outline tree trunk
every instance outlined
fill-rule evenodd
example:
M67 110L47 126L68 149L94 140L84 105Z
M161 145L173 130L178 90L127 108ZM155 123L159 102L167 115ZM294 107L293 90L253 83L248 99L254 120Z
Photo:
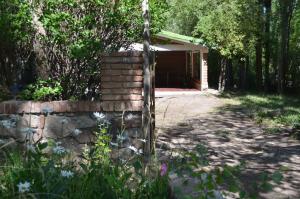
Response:
M283 94L285 90L286 84L286 74L288 69L289 61L289 55L290 25L290 20L291 20L295 4L295 0L279 0L280 10L281 21L280 26L281 30L280 53L278 69L278 93Z
M225 57L222 57L220 61L220 67L219 82L218 90L221 92L223 92L225 90L226 70L226 65L227 61Z
M249 83L248 82L249 78L248 77L250 69L250 60L249 56L246 57L245 68L245 89L248 89L249 87Z
M150 96L151 88L151 84L150 63L150 21L149 8L149 4L148 0L143 0L143 4L142 5L143 9L144 29L143 36L144 42L143 49L144 67L143 65L144 75L144 98L143 119L143 128L144 140L145 138L146 142L144 145L144 154L149 157L151 154L151 145L154 143L150 143L152 139L151 138L151 126L151 114L150 110L151 94Z
M241 90L245 90L246 86L246 66L247 68L245 60L241 60L239 63L239 89Z
M271 14L271 10L272 0L265 0L264 4L266 12L265 10L265 71L264 76L265 74L265 79L264 86L265 92L267 92L269 91L270 83L270 71L269 73L271 51L270 32Z
M41 5L36 6L35 7L33 2L31 2L33 8L32 13L33 25L35 29L35 35L33 43L33 50L35 54L35 61L37 66L36 69L37 75L39 78L46 79L49 77L49 70L50 70L47 63L45 52L42 42L40 38L42 36L46 36L46 31L42 24L39 20L40 16L42 12L42 2Z
M233 74L232 59L228 59L226 65L226 70L225 77L226 75L225 84L225 90L231 90L233 87Z
M258 39L256 46L256 86L258 91L261 91L262 89L262 43L261 39Z

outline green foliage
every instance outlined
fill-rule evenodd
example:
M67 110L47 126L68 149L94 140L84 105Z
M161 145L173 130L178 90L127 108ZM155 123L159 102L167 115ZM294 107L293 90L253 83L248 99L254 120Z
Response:
M60 0L28 1L11 0L0 2L0 29L6 31L1 31L0 36L1 40L0 59L1 68L6 68L0 72L0 83L3 82L9 86L16 81L19 85L20 78L24 75L25 67L31 68L32 72L37 72L37 78L47 79L48 77L56 81L60 82L64 91L61 96L64 99L69 99L75 96L80 99L94 98L99 96L101 58L102 54L117 51L122 47L128 47L132 42L142 41L143 22L141 4L141 0L124 0L120 1L102 0ZM165 12L167 5L165 0L150 0L150 10L152 18L151 29L153 34L159 32L164 25L166 16Z
M39 80L34 84L28 85L26 89L24 89L20 95L21 99L26 100L44 101L51 100L59 100L61 97L63 90L63 89L58 81L54 81L50 79L46 80Z
M260 174L260 181L255 183L257 191L254 195L247 194L244 185L239 179L247 164L243 163L234 167L226 166L209 169L208 155L208 151L206 147L202 145L198 145L192 152L179 151L176 156L171 157L167 163L161 164L154 160L145 164L141 156L136 156L128 157L130 160L112 160L110 156L110 145L111 139L107 132L109 128L109 123L105 122L101 122L97 136L97 140L95 145L85 148L80 156L80 160L63 147L61 143L51 140L47 143L37 143L33 145L27 143L25 149L7 149L0 145L1 149L0 158L1 165L0 170L0 198L7 198L17 197L26 198L58 198L110 198L139 199L150 198L165 199L170 198L170 193L169 174L181 178L182 185L172 187L176 196L184 198L193 198L192 196L186 195L182 195L181 190L188 186L192 186L192 190L196 192L198 197L203 199L222 198L229 192L237 194L242 198L256 198L260 190L269 190L273 188L272 182L279 184L283 178L281 172L277 171L272 174L264 173ZM249 187L249 183L245 186Z
M105 122L103 124L102 122L100 129L96 134L97 139L96 140L94 149L95 149L93 157L99 160L106 161L110 158L110 154L111 150L109 146L112 139L108 132L109 128L109 124Z
M89 98L98 96L100 82L101 53L108 52L117 51L122 47L127 47L132 43L142 39L143 24L141 6L141 1L137 0L124 0L120 1L102 0L84 0L80 1L70 0L62 0L60 1L48 0L43 2L43 11L40 19L45 30L46 34L41 36L45 51L49 52L46 58L50 69L50 77L61 82L64 92L62 96L64 100L74 96ZM166 7L165 1L150 0L151 12L153 16L152 31L157 33L161 28L164 21L164 11Z
M276 133L281 132L284 128L288 128L293 129L293 127L300 123L300 102L297 98L293 97L282 96L274 95L262 95L248 94L250 95L238 96L237 98L241 103L241 105L246 107L249 111L250 116L254 117L256 121L266 126L266 132L271 133Z
M11 0L3 1L4 0L0 1L0 12L1 10L0 26L1 30L6 30L0 32L0 38L5 40L0 42L18 41L21 45L22 42L26 42L30 41L30 33L32 30L32 20L30 10L30 5L27 1Z
M236 0L232 1L217 1L213 0L199 1L194 0L190 1L175 0L170 3L171 7L170 11L169 28L178 32L189 35L193 34L201 38L205 41L205 44L213 49L218 50L223 56L230 57L240 54L245 54L256 39L258 32L257 30L258 22L256 13L258 12L258 6L255 0L247 1Z
M167 26L168 30L183 34L190 35L203 39L206 46L210 48L213 55L217 52L220 56L209 59L209 84L216 87L218 82L216 80L220 74L220 60L226 58L233 61L232 70L226 71L229 80L241 89L252 89L256 84L262 84L260 79L264 79L265 91L272 91L276 90L278 79L279 66L282 47L286 48L287 53L282 59L287 63L283 66L285 73L283 76L288 93L299 93L300 85L299 76L300 72L299 63L300 47L299 49L300 27L299 25L300 1L290 1L268 0L263 1L253 0L205 0L201 1L193 0L169 0L170 8ZM290 23L286 22L284 26L280 26L282 19L281 10L286 10L286 17L289 16ZM283 31L289 29L290 25L290 30L286 32L284 41L285 45L281 45L281 35ZM287 6L291 9L286 9L281 6Z
M10 95L9 91L4 87L2 86L0 86L0 102L3 101L8 100Z
M186 35L191 36L194 29L198 22L199 18L198 12L200 9L198 0L191 0L187 1L183 0L173 0L169 2L170 6L170 8L168 14L167 29L171 31L177 32L177 33Z
M8 87L12 85L17 78L23 71L25 67L28 63L28 57L30 56L33 30L31 10L30 9L30 5L28 1L12 0L1 0L0 3L0 47L1 45L0 52L0 84Z
M70 152L63 147L60 143L52 141L47 143L38 143L34 145L26 144L26 149L14 150L6 149L1 151L0 157L5 157L0 159L1 163L0 174L0 198L12 198L16 197L25 198L70 198L74 199L89 198L110 198L114 199L123 198L125 199L162 198L168 199L168 179L167 175L161 176L157 167L150 167L151 172L145 172L145 166L137 156L132 162L121 163L112 161L109 156L109 138L106 134L106 127L101 127L96 144L90 148L86 148L82 154L83 158L77 163ZM18 187L23 184L23 187Z

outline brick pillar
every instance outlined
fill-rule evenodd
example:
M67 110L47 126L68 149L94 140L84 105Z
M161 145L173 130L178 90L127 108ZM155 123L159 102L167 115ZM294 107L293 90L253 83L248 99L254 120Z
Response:
M142 94L143 88L143 70L142 66L143 62L142 54L139 52L121 52L105 55L103 58L104 65L101 70L101 92L102 94L101 99L103 111L109 112L116 111L114 112L133 111L142 111L143 105L143 98Z
M202 53L202 57L201 55L202 58L201 77L202 75L201 80L201 90L204 90L208 89L208 53Z

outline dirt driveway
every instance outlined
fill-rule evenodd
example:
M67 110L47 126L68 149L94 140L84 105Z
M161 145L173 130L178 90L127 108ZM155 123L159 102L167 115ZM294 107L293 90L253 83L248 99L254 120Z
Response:
M157 148L161 157L167 157L172 149L183 149L190 150L200 143L204 144L209 150L209 157L212 165L222 165L226 164L235 165L242 161L246 161L247 168L243 173L243 178L246 186L258 180L261 173L282 170L284 171L284 179L281 184L274 186L276 187L273 191L260 193L260 198L284 199L282 198L300 199L300 143L297 141L284 135L272 135L264 133L262 129L252 119L247 116L246 111L242 109L239 105L228 105L226 100L218 97L209 93L200 93L202 94L184 95L172 95L156 98L156 117L158 133L157 144Z

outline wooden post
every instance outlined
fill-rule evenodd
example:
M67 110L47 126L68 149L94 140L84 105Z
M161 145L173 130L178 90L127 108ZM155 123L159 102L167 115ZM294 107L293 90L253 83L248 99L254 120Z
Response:
M144 72L144 98L143 119L143 134L146 141L144 148L144 153L147 157L151 155L151 138L150 134L151 130L151 112L150 108L151 100L151 84L150 63L150 21L149 8L149 4L148 0L143 0L143 5L142 3L143 11L144 25L143 40L144 38L143 52L144 64L143 68Z

